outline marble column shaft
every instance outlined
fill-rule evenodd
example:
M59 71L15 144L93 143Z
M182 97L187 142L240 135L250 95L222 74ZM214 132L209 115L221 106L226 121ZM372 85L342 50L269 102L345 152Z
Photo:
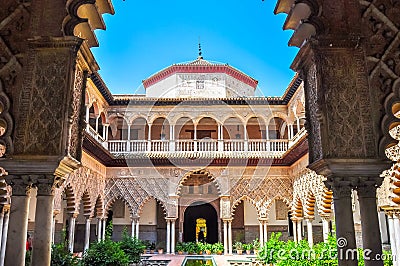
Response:
M307 220L306 218L307 228L307 238L309 246L312 247L313 245L313 229L312 224L313 218L308 218Z
M171 230L170 225L171 227L170 220L167 220L166 223L167 226L166 231L166 253L169 254L170 254L170 244L171 240L170 238L171 234Z
M232 222L230 219L228 222L228 246L229 254L232 255Z
M397 262L399 266L400 266L400 212L398 209L394 214L393 218L395 235L396 249L395 259Z
M35 237L34 235L35 243L33 246L32 253L31 266L39 266L50 265L51 259L51 246L53 217L53 209L54 189L52 184L37 184L37 190L36 203L38 207L36 208L35 219Z
M7 239L9 223L9 211L7 211L4 216L3 229L3 231L1 241L0 260L0 266L4 266L6 250L7 243Z
M228 241L227 237L228 239L227 225L227 221L225 220L223 221L224 231L224 254L227 255L228 253Z
M388 221L389 231L390 242L392 254L394 254L395 255L397 251L396 238L395 233L393 211L390 211L386 213L388 217ZM398 259L397 261L394 255L393 260L393 266L398 266Z
M27 238L28 215L29 201L29 195L31 187L24 184L19 185L13 185L13 194L11 198L11 205L7 241L7 245L5 259L5 265L25 265L26 242Z
M77 215L76 213L72 213L74 214L70 214L69 224L69 228L68 245L68 250L72 253L73 253L74 247L74 243L75 227L75 223Z
M371 253L366 255L372 259L369 260L365 259L365 266L383 266L382 253L382 246L380 230L377 208L376 190L376 186L375 181L364 181L362 185L357 188L359 204L360 204L360 209L362 233L363 246L364 250L368 249L371 250Z
M86 217L85 232L85 236L84 251L85 251L89 248L90 242L90 231L91 221L90 217Z
M340 243L338 246L338 260L339 266L358 266L358 262L357 258L348 258L345 254L351 254L356 248L355 230L354 225L352 203L352 199L351 195L352 191L351 183L348 181L340 181L332 185L333 195L334 209L336 221L336 235L338 243Z
M171 253L174 254L175 254L175 220L172 220L171 223Z

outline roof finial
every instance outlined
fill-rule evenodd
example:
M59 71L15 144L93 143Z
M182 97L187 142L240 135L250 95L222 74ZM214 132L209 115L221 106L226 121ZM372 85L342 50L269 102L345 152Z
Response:
M200 41L200 36L199 38L199 54L198 59L203 59L202 54L201 44Z

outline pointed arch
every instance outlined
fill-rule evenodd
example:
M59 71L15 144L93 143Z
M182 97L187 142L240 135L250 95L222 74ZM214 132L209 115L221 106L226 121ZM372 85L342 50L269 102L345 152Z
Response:
M137 211L136 215L140 217L143 211L143 207L152 199L156 201L156 203L160 204L161 208L162 207L165 218L167 215L167 205L166 207L165 202L162 201L153 196L149 195L146 197L145 197L139 205L137 209Z
M246 201L250 203L256 209L258 217L260 217L260 211L256 203L252 198L247 195L243 195L238 199L237 199L232 203L231 210L231 216L234 217L235 211L238 205L243 202Z
M109 200L106 205L104 209L104 216L107 216L108 212L110 211L116 200L120 200L128 207L130 214L131 218L134 215L137 209L137 205L136 207L131 206L128 201L124 198L120 196L115 196Z

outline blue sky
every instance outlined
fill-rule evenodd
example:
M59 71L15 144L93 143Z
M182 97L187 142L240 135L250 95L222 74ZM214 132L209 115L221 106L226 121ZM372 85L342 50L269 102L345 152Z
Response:
M92 50L101 69L100 73L111 92L115 94L131 94L136 91L140 91L141 81L158 71L172 64L195 60L198 55L198 41L200 37L204 59L223 63L227 63L251 76L259 81L259 88L265 96L281 96L295 74L289 67L297 52L297 48L286 46L293 31L283 31L282 27L286 14L273 15L275 0L204 0L200 1L188 0L171 0L167 1L155 0L114 0L115 15L103 15L107 27L106 31L95 30L101 46Z

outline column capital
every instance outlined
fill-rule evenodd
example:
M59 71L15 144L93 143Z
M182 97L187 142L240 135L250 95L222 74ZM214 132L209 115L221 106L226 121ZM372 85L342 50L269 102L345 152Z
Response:
M174 222L178 219L175 217L167 217L164 219L168 222Z
M363 197L372 198L370 197L376 198L376 190L382 183L383 179L381 178L367 178L369 179L360 178L359 184L356 189L359 197Z
M10 180L10 179L7 180L10 185L11 185L12 189L12 196L29 196L31 191L32 186L32 182L28 179L30 178L14 178Z
M330 178L325 182L328 188L332 190L333 192L333 197L334 199L345 198L350 198L352 193L352 189L356 187L356 183L358 183L354 180L345 180L341 178L337 178L333 177L335 178Z
M35 185L37 188L37 195L40 196L54 196L55 188L54 181L50 179L41 179L40 181L39 179ZM54 179L54 176L53 177Z
M233 218L223 218L222 221L225 222L232 222Z
M393 218L395 218L400 219L400 209L394 209L393 212Z

